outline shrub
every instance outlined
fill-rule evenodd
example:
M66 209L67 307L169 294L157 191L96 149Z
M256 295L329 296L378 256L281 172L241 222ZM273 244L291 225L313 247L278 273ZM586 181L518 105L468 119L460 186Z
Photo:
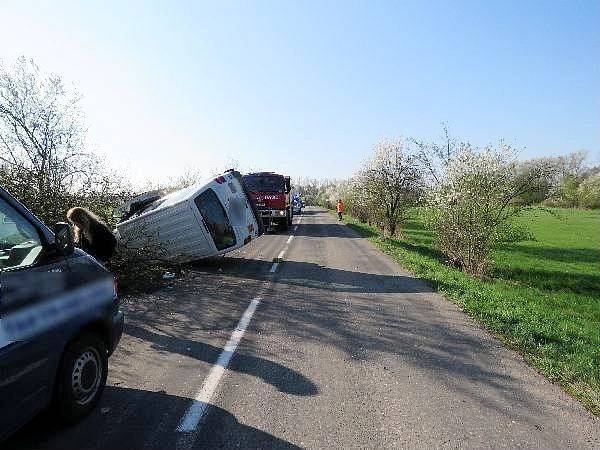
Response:
M408 209L416 204L424 180L418 155L414 153L407 142L403 138L394 140L383 140L375 146L372 157L365 162L362 168L354 179L353 188L355 196L355 200L352 207L358 210L362 218L384 223L390 235L395 235L397 230L402 224Z
M425 195L426 209L426 224L436 232L437 245L448 258L448 262L474 275L483 276L488 270L491 263L489 255L494 246L499 242L512 240L524 236L525 230L515 230L511 225L511 218L520 212L520 208L512 202L538 178L543 169L539 167L532 168L526 178L516 171L517 162L513 151L510 147L503 144L496 148L490 146L480 151L464 143L459 150L450 157L442 170L438 182L431 185Z
M579 203L579 205L585 208L600 208L600 173L595 173L587 178L582 182L578 188L577 194Z

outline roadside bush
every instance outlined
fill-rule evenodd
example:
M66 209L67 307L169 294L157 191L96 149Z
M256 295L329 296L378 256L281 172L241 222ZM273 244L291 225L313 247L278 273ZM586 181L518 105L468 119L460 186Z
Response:
M354 178L353 186L354 200L351 204L351 208L358 210L363 219L384 223L386 229L390 235L394 236L402 225L407 211L417 203L423 183L423 177L418 155L413 152L408 142L403 139L383 140L375 146L372 156L364 163L362 168Z
M164 253L164 248L151 244L149 240L147 245L139 246L132 246L125 242L120 241L114 254L107 266L118 280L120 290L124 293L128 294L147 291L161 284L161 276L168 271L179 271L179 266L166 262L163 257Z
M513 240L524 235L524 231L514 229L510 219L519 213L520 208L512 203L539 176L540 168L533 168L527 177L517 176L515 155L510 147L502 144L496 148L489 146L481 152L464 143L450 158L442 170L438 182L430 186L424 197L426 203L425 216L428 227L436 232L437 246L448 258L448 262L474 275L481 276L486 274L491 263L489 255L494 246L500 242Z
M578 188L577 194L579 203L579 205L585 208L600 208L600 173L595 173L587 178L582 182Z

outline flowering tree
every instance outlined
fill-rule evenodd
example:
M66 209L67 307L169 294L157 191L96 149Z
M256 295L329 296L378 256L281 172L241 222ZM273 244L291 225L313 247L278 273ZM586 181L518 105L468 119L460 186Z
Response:
M545 173L546 167L531 165L526 173L517 170L518 164L515 153L510 146L501 143L496 147L489 146L481 151L467 144L462 144L455 154L451 156L441 173L438 183L431 185L425 196L428 225L435 231L439 247L448 257L451 263L460 267L471 274L484 275L489 265L489 255L492 248L498 243L514 236L515 229L509 220L519 212L519 207L514 204L514 200L527 190Z
M579 185L578 190L579 205L583 207L590 208L600 208L600 172L598 172L588 177Z
M375 218L376 212L373 208L373 203L366 188L367 184L365 179L360 174L356 174L349 182L349 185L345 202L348 208L348 213L357 218L360 222L365 223L370 221Z
M414 153L403 139L383 140L375 147L373 155L364 165L357 175L355 188L362 197L361 202L374 220L383 220L390 234L394 235L398 226L402 221L407 210L417 202L422 184L422 173L418 155Z

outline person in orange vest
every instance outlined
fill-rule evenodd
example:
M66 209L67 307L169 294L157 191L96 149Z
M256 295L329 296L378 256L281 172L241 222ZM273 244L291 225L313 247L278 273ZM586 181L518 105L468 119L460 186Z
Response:
M340 198L337 202L337 206L338 220L341 221L343 216L344 210L344 205L341 199Z

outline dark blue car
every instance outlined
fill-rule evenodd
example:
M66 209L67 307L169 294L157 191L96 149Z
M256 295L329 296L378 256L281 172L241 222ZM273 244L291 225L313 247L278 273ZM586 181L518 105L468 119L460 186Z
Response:
M52 231L5 190L0 187L0 442L42 410L50 406L54 408L57 416L65 421L73 422L90 412L98 402L106 382L109 357L119 342L123 329L124 318L120 310L113 277L105 267L89 255L74 247L71 229L66 223L57 223Z

